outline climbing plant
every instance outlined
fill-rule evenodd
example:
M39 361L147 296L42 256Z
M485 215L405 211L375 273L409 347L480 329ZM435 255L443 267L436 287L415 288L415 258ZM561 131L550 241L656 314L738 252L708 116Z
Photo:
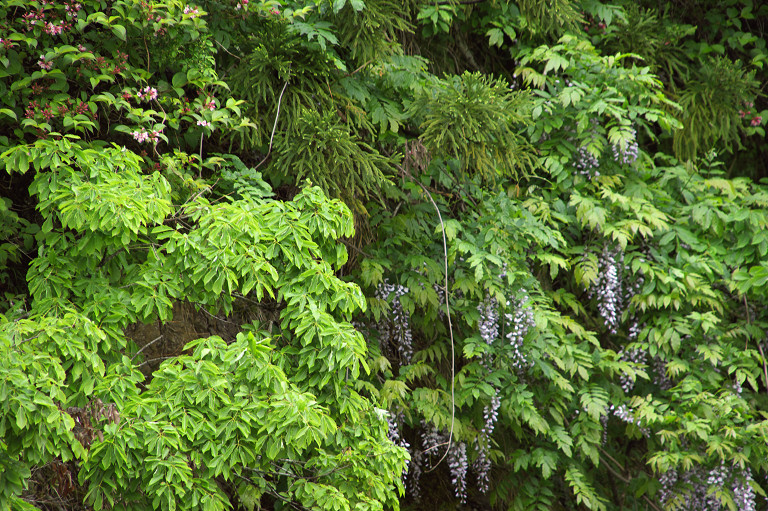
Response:
M0 12L0 509L462 509L764 509L768 452L766 302L768 236L764 91L766 7L750 0L610 3L593 0L450 1L332 0L70 1L8 0Z

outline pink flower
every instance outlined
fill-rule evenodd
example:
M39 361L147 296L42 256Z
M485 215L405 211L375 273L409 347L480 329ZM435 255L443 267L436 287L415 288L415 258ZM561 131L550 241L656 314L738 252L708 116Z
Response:
M751 126L758 126L760 123L761 125L762 117L760 116L755 116L751 121Z
M65 21L61 21L57 24L50 22L44 24L44 31L51 35L60 35L65 29L70 28L63 22Z
M46 56L41 55L37 64L42 68L40 69L49 70L52 68L52 62L48 61L45 57Z
M154 88L147 86L142 90L137 92L137 98L144 100L149 101L157 99L158 95L158 91Z
M190 19L194 19L195 17L199 16L199 12L197 8L193 8L189 6L185 6L183 13L189 15Z
M199 120L201 121L197 121L197 125L201 126L206 127L210 126L210 122L209 122L205 120Z
M149 137L149 135L143 127L140 131L136 131L132 133L133 138L138 142L141 143L146 141Z

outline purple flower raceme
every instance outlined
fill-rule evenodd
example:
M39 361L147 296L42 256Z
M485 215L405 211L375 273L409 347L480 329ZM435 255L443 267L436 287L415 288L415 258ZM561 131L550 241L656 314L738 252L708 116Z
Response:
M455 494L462 504L466 504L467 494L466 485L467 481L466 478L469 466L467 458L466 445L463 441L458 443L453 443L448 453L448 462Z
M730 508L719 498L722 493L729 493L737 511L753 511L757 509L755 492L751 484L753 480L752 473L749 467L742 469L722 463L708 471L700 466L681 472L672 468L658 477L662 487L659 493L659 500L663 507L667 508L675 502L674 509L690 511L724 511Z
M499 333L499 323L498 304L496 298L487 298L477 306L480 315L478 322L478 327L482 339L490 346L498 337Z
M404 418L402 412L395 415L391 413L387 413L388 431L387 435L390 441L391 441L396 445L405 449L410 452L411 448L410 443L401 435L399 426L402 422ZM407 463L403 470L402 478L405 479L409 471L409 467L410 463Z
M600 175L599 171L600 163L599 158L594 155L588 148L586 145L581 145L577 151L577 156L573 163L574 168L582 175L591 180L599 176Z
M412 336L410 325L410 315L403 307L399 298L408 293L408 288L404 286L391 284L386 280L378 286L375 296L382 300L388 300L393 296L390 307L391 316L388 319L383 317L378 326L382 348L385 348L387 343L391 343L396 346L401 358L402 364L406 365L410 363L413 355Z
M616 334L625 308L629 303L634 295L638 293L644 282L642 276L633 276L633 281L630 285L625 283L627 273L624 266L624 253L618 248L612 248L606 243L598 259L598 270L596 282L588 288L589 296L597 298L598 311L611 333ZM630 329L630 337L635 338L639 331L639 326L634 322Z
M648 354L645 350L638 348L632 348L627 350L624 349L619 352L621 360L631 362L635 364L645 364L647 360ZM625 393L630 393L633 389L636 381L626 373L623 373L620 377L620 384Z
M513 349L512 360L513 367L518 370L524 370L527 366L527 359L523 351L523 344L524 338L530 329L536 326L532 308L529 303L529 297L525 289L520 289L521 298L508 301L507 305L510 306L514 305L512 312L505 314L505 324L507 332L506 337L510 345Z
M498 417L498 412L501 402L497 392L492 398L490 403L485 406L483 414L484 420L484 425L476 439L478 456L473 464L473 468L477 476L478 488L483 494L489 490L491 462L488 456L490 448L491 437Z
M639 146L636 140L636 130L631 128L632 138L632 142L627 144L623 149L619 144L613 144L612 149L614 161L623 165L631 165L636 161L639 155Z

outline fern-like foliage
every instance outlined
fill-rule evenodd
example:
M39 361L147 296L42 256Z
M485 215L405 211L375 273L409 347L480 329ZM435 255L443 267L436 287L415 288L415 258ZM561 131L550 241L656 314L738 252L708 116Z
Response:
M331 195L341 197L359 209L362 207L361 199L381 194L382 189L387 185L387 176L393 174L393 159L382 156L376 149L353 135L348 127L341 122L335 111L322 114L316 110L304 109L298 117L295 128L295 134L285 134L277 139L275 150L276 156L273 167L277 172L272 181L294 183L307 179Z
M667 16L652 9L643 9L637 5L631 4L624 8L625 17L607 29L604 36L603 43L608 54L619 53L636 53L642 57L643 63L670 85L689 78L692 70L693 64L684 50L682 42L684 38L693 34L697 28L691 25L667 22L662 23L661 19Z
M339 41L350 53L351 58L359 64L363 64L399 52L398 35L402 32L410 32L412 28L410 22L403 16L409 14L409 1L378 0L356 1L337 0L333 5L341 7L335 10L334 24L339 28Z
M460 76L439 81L433 90L424 94L414 102L413 111L423 117L421 140L433 156L459 159L468 173L478 174L484 179L494 179L498 176L518 177L527 174L536 164L535 151L517 130L527 124L530 118L531 99L527 93L511 91L507 81L467 72Z
M533 32L547 36L565 31L578 32L583 19L573 0L523 0L517 2L521 14Z
M248 101L247 114L263 126L272 126L279 102L281 106L281 113L277 121L277 131L291 130L296 124L297 118L304 107L331 108L333 103L328 86L328 80L336 70L332 59L315 44L309 43L290 29L290 25L283 21L268 20L262 23L263 27L248 40L248 51L232 72L229 82L234 92ZM247 143L258 146L264 144L270 137L270 131L254 131Z
M718 146L730 151L734 144L741 148L740 135L743 124L740 119L739 110L746 104L755 100L759 84L755 79L755 72L744 69L739 61L735 62L723 57L711 59L702 67L699 78L690 81L678 100L684 111L683 121L683 129L676 132L673 144L674 151L679 158L691 159L713 146Z

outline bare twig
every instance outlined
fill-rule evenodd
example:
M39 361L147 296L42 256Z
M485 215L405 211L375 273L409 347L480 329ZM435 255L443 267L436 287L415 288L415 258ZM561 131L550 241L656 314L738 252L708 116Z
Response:
M363 69L365 67L370 64L373 60L371 59L364 63L348 75L351 76L357 73Z
M219 41L214 38L213 37L214 42L228 54L233 57L239 60L241 60L241 57L239 57L233 54L224 47Z
M147 365L154 362L164 360L175 358L177 357L173 356L165 356L163 357L159 357L151 359L148 360L142 363L137 366L136 365L137 369L143 367L141 366Z
M626 484L630 484L631 481L629 477L623 475L618 472L612 467L608 463L604 463L604 465L616 478L620 480ZM619 461L614 458L603 448L598 446L598 447L602 454L616 464L621 472L626 472L626 470ZM650 506L656 511L663 511L645 494L641 496L646 502Z
M285 91L289 82L290 75L285 82L280 94L278 101L277 110L275 116L272 130L267 154L265 156L254 169L255 170L259 168L269 157L272 149L274 136L280 112L282 98Z
M339 240L347 247L352 249L358 253L359 253L369 258L373 258L373 256L360 249L352 244L348 241L343 238Z
M131 359L132 362L142 351L143 351L150 346L156 342L157 342L163 338L163 335L161 335L149 343L148 343L139 350L134 355Z
M455 348L448 295L449 297L448 280L448 268L447 245L445 226L439 209L428 189L402 167L399 169L414 182L421 187L432 204L437 213L441 228L444 253L444 286L445 306L449 329L451 348L451 422L448 441L446 443L448 447L443 455L433 467L429 471L434 470L446 457L450 449L454 427L455 418Z

